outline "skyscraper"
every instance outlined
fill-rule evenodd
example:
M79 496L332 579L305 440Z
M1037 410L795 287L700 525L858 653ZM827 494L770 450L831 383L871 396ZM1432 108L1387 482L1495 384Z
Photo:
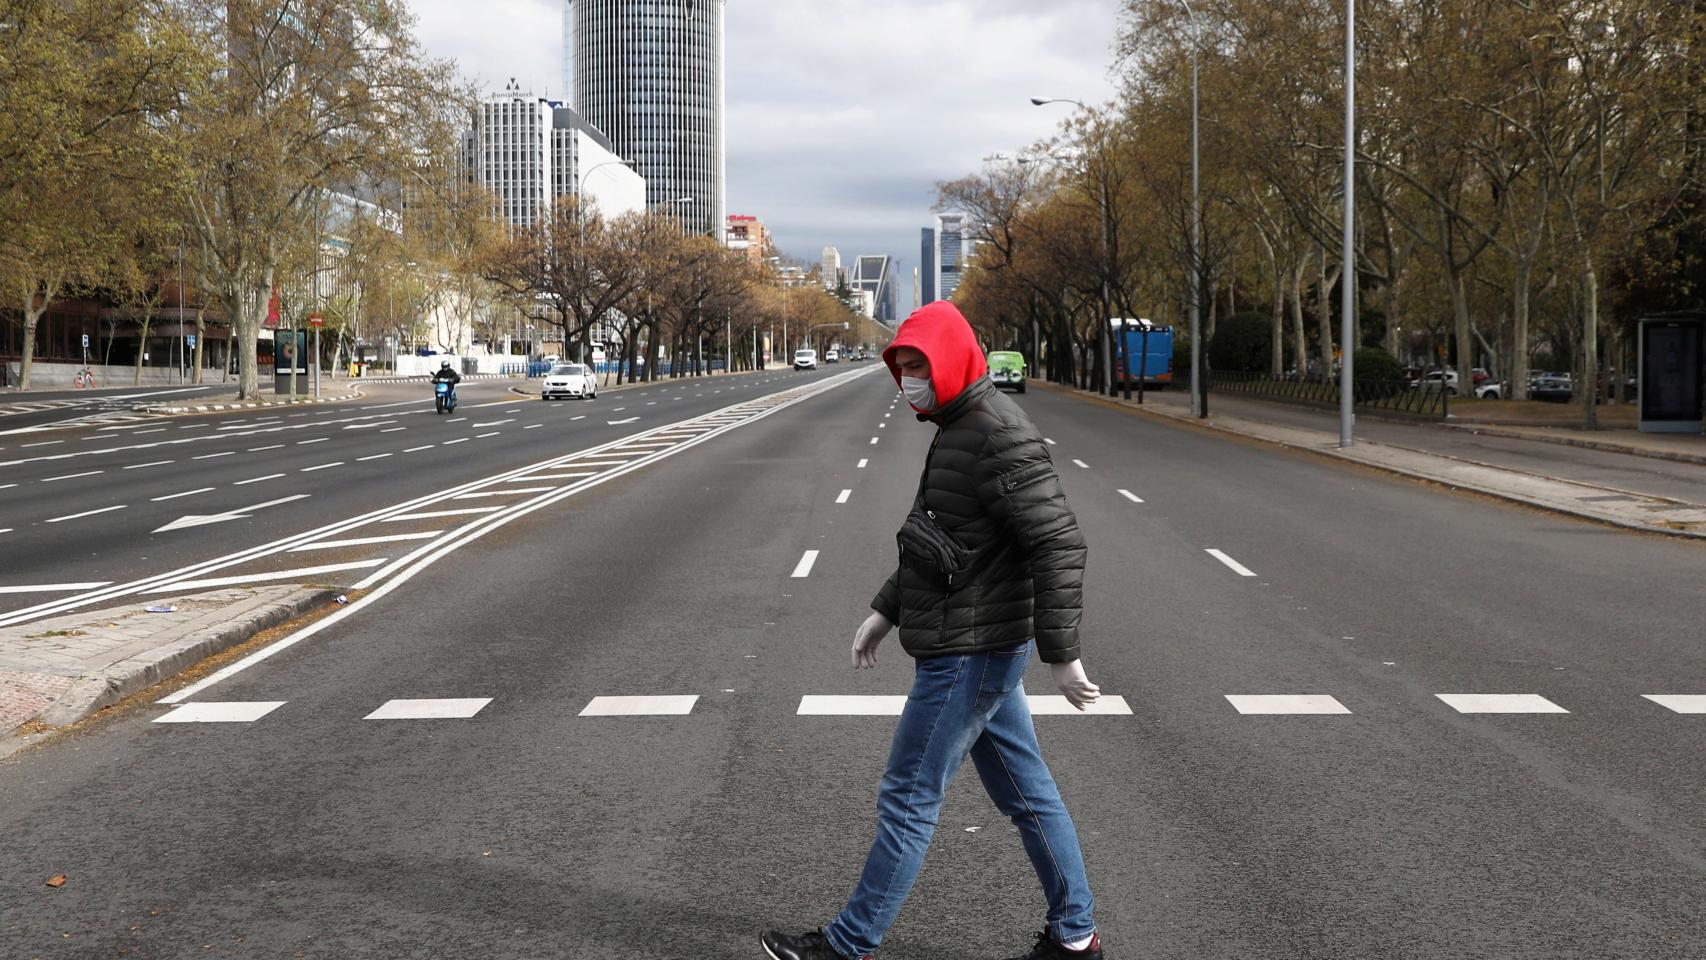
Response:
M824 247L821 255L820 270L821 281L826 289L833 290L838 287L841 276L841 257L837 248L832 245Z
M895 320L895 291L892 273L893 265L891 258L885 255L861 255L856 259L853 274L849 279L850 287L870 294L872 298L869 316L883 323L892 325Z
M572 36L573 103L579 114L610 137L618 154L635 159L637 171L646 179L648 203L658 206L691 196L692 201L672 207L691 233L711 235L721 241L726 223L724 101L724 25L726 0L565 0Z
M936 300L936 264L937 258L935 250L936 232L932 227L921 228L921 247L920 264L921 292L918 307Z
M939 299L951 299L959 284L965 264L969 261L974 245L971 235L971 223L969 218L960 213L946 213L936 217L936 253L929 261L932 271L936 274L935 293Z
M609 218L644 207L645 183L612 152L609 139L567 108L524 91L511 82L503 93L487 96L476 106L465 146L467 167L473 179L494 193L499 211L515 229L528 228L545 218L558 197L577 195L585 187L587 207Z

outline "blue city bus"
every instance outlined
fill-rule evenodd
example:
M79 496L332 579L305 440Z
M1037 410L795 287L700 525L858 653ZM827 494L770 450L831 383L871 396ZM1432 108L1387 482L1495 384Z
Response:
M1123 323L1116 321L1115 330L1123 334L1124 340L1120 349L1120 357L1124 366L1122 381L1138 382L1140 378L1146 386L1166 386L1173 380L1173 328L1169 326L1157 326L1139 321Z

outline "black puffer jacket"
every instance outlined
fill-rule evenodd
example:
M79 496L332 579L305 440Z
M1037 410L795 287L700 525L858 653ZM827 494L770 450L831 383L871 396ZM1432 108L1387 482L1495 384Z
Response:
M1050 663L1070 662L1080 657L1078 635L1087 547L1040 434L1016 402L999 393L983 371L978 350L976 378L948 402L923 418L939 424L916 496L942 529L979 558L965 582L947 588L902 562L874 599L871 607L898 626L901 646L914 657L985 652L1035 638L1041 659ZM950 351L932 350L933 339L909 343L905 325L895 345L922 348L932 360L933 378L940 394ZM976 347L968 326L963 335ZM966 325L955 309L952 319Z

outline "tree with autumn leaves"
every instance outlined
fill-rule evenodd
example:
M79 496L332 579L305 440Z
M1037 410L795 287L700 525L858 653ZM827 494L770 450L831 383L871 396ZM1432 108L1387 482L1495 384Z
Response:
M1416 363L1490 368L1523 398L1532 363L1575 370L1577 382L1603 381L1609 366L1627 374L1633 321L1645 311L1700 307L1706 300L1705 123L1706 1L1676 0L1359 0L1357 9L1358 135L1354 261L1342 264L1343 0L1198 0L1195 25L1178 0L1126 0L1117 65L1124 81L1118 100L1064 125L1057 137L940 188L940 204L974 214L983 232L977 257L958 294L994 342L1030 345L1044 355L1050 377L1092 385L1100 378L1099 318L1126 314L1179 324L1189 301L1190 54L1199 40L1203 229L1203 335L1212 337L1221 316L1258 310L1269 321L1270 374L1328 372L1336 355L1338 285L1353 282L1358 302L1358 341ZM1098 245L1093 197L1108 189L1114 255ZM1593 390L1580 390L1585 422L1594 423Z

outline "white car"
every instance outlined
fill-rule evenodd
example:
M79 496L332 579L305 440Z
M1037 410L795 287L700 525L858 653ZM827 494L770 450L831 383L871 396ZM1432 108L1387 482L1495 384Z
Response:
M837 363L839 360L839 353L837 349L833 348L827 350L824 357L825 363Z
M553 366L543 379L541 391L542 399L549 401L558 397L596 399L597 377L590 366L578 363L560 363Z
M817 366L817 352L813 349L801 349L795 351L793 366L795 370L815 370Z

